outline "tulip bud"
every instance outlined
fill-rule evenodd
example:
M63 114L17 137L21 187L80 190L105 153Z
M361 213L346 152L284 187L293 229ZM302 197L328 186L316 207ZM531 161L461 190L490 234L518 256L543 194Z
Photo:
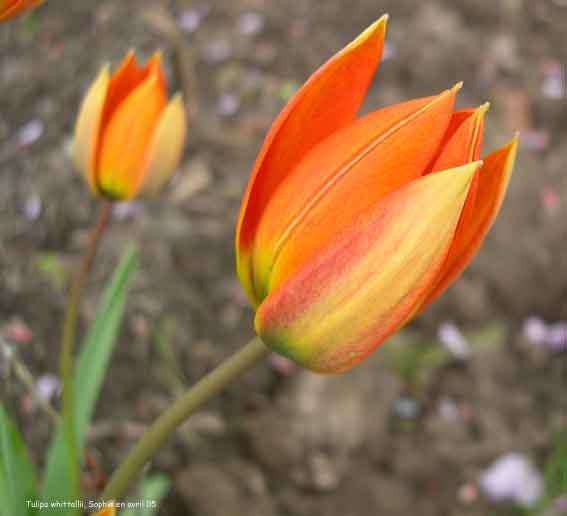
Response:
M241 208L236 235L237 273L256 310L255 329L266 345L311 370L324 373L342 372L353 366L423 309L461 273L476 252L499 210L511 172L517 144L516 138L481 161L479 157L487 106L454 111L454 98L461 84L438 94L393 105L356 118L383 49L386 17L382 17L319 69L292 98L272 126L257 159Z
M0 21L16 16L41 4L45 1L43 0L0 0Z
M186 136L186 123L183 103L180 95L176 95L166 104L166 86L160 62L160 54L155 54L143 67L137 65L134 55L131 51L116 71L110 76L108 68L104 67L84 98L76 124L73 153L76 165L82 173L94 194L116 200L127 200L138 196L154 194L162 188L174 171L182 154Z

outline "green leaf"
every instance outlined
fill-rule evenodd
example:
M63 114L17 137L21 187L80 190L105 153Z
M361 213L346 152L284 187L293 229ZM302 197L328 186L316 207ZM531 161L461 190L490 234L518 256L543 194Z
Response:
M90 327L78 359L74 373L74 396L77 449L82 450L85 444L85 436L99 396L105 374L108 367L123 316L130 280L137 263L138 252L136 248L130 247L119 263L109 286L105 290L102 301L94 321ZM63 427L60 423L49 449L42 496L45 501L73 501L75 497L66 467L66 450ZM79 510L70 508L61 510L60 515L79 515Z
M36 473L25 444L15 425L8 416L2 405L0 403L0 515L5 516L28 516L35 514L35 510L28 506L27 502L37 500L37 494Z
M126 502L127 508L120 512L120 516L152 516L158 513L160 502L167 493L169 489L170 485L169 481L165 475L157 474L144 479L138 491L138 498L130 500Z

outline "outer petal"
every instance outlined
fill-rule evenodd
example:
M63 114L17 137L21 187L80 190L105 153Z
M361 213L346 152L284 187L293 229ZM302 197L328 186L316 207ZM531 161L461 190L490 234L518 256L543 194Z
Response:
M96 513L94 516L115 516L116 514L116 508L114 507L107 507Z
M135 195L142 178L148 145L152 141L157 124L165 106L165 92L157 76L151 75L141 84L121 103L113 114L108 124L104 129L100 145L100 159L98 165L98 187L104 194L114 198L127 199Z
M183 152L187 130L185 112L182 98L179 93L171 100L161 116L155 131L146 160L147 162L146 169L143 173L140 193L144 195L151 195L158 192L168 180L175 169Z
M450 119L457 87L434 97L414 100L385 108L365 116L333 134L313 150L284 180L268 204L262 216L254 243L253 268L256 294L261 300L268 290L276 287L343 229L350 225L354 217L394 190L421 176L436 152Z
M100 138L102 115L110 81L108 67L104 67L95 81L91 86L86 94L80 109L76 124L75 131L73 149L73 157L77 167L85 177L89 186L93 192L98 193L98 188L95 176L97 147Z
M360 361L403 323L428 290L443 263L454 233L473 176L480 163L473 163L460 168L423 177L392 193L365 213L350 227L292 277L269 295L258 309L256 316L256 330L265 343L278 352L315 371L327 373L342 372Z
M478 173L478 189L471 215L467 224L460 226L451 247L446 261L432 289L418 310L421 311L458 277L469 263L476 253L489 230L501 206L513 168L518 144L518 139L516 135L509 143L486 157L483 165Z
M250 267L250 249L260 216L275 189L298 161L313 147L335 131L350 122L358 111L381 56L387 17L383 16L312 75L302 88L296 93L274 122L260 151L242 203L236 233L237 267L240 279L248 292L252 297L252 283Z
M0 3L0 22L11 17L16 16L22 13L27 10L38 6L46 0L8 0L4 5Z

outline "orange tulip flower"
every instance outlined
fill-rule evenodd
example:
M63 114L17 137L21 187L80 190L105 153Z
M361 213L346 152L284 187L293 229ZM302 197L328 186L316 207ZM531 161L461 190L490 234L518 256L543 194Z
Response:
M84 98L76 124L74 144L74 158L77 166L85 177L91 189L95 194L117 200L122 200L155 193L164 185L174 171L182 154L186 136L186 125L183 102L179 94L166 104L167 98L165 82L160 62L160 54L155 54L143 67L137 65L134 55L131 51L111 77L108 68L104 67Z
M16 16L41 4L45 1L43 0L0 0L0 21Z
M352 367L437 297L464 269L481 244L500 207L512 169L517 145L516 139L479 161L486 105L454 111L453 103L460 84L436 95L389 106L355 118L381 56L387 19L385 15L316 71L288 103L274 123L259 154L242 203L236 234L237 271L241 282L256 309L255 329L266 345L311 370L326 373L341 372Z
M113 504L112 506L108 507L106 507L100 511L95 514L94 516L116 516L116 509Z

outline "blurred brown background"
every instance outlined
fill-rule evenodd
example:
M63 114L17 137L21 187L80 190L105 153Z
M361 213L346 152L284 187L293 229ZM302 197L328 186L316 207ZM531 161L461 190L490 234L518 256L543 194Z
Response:
M414 324L349 374L329 379L301 372L276 357L246 377L187 423L157 456L151 468L168 473L173 484L160 515L293 515L521 515L542 490L544 466L554 455L554 435L566 425L567 281L567 147L566 46L567 4L564 0L433 1L260 0L51 2L30 16L0 26L0 334L17 346L19 355L38 379L57 372L57 349L66 277L76 263L94 217L95 203L68 158L72 130L80 98L104 62L116 64L131 47L143 59L162 46L171 90L191 91L189 140L184 161L170 188L156 200L116 206L113 225L103 244L84 303L83 326L91 319L105 279L128 241L140 242L142 255L121 336L89 441L89 450L105 471L110 472L144 426L177 394L247 340L252 331L252 313L234 275L233 230L241 194L264 134L284 103L313 70L386 11L390 15L384 59L366 99L365 110L440 91L463 79L459 107L490 102L484 153L504 144L517 129L521 131L521 151L503 211L477 258L460 280ZM19 422L40 463L50 427L19 382L2 380L2 394L17 406ZM537 494L502 503L486 469L512 451L530 463L531 477L515 491ZM561 514L561 499L548 506L545 514ZM502 481L523 477L513 466ZM86 490L94 472L86 471Z

